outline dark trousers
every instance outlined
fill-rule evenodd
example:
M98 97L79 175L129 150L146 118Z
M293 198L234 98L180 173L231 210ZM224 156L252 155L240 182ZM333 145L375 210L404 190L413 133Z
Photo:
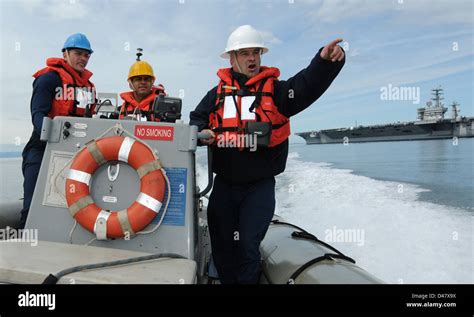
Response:
M214 186L208 203L208 222L211 240L213 258L222 284L256 284L259 280L261 268L261 261L259 247L265 235L273 216L275 207L275 181L274 177L261 180L251 184L237 185L227 182L217 175L214 181Z
M24 150L23 155L22 170L24 178L23 187L24 191L24 195L23 208L21 211L20 228L24 228L27 218L34 191L38 176L41 164L44 153L44 149L29 148Z

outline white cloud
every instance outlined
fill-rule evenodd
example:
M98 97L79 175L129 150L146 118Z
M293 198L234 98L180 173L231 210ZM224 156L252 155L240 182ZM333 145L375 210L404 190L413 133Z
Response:
M380 50L378 49L386 48L393 49L393 47L407 47L419 45L420 49L426 47L427 50L433 47L438 43L444 42L451 45L455 41L459 41L460 39L472 36L473 32L472 29L466 29L464 30L458 30L449 32L437 33L433 33L417 35L416 33L413 35L408 37L406 36L401 38L395 39L391 39L383 41L373 41L364 46L364 50L367 51ZM426 45L431 43L430 47ZM470 49L472 49L472 43L471 45Z
M347 52L350 57L355 57L360 55L359 49L355 48L356 49L349 50L349 52Z
M473 31L465 30L456 30L439 33L415 33L411 36L393 40L375 41L365 43L363 39L354 43L350 42L350 48L346 64L341 77L342 84L334 86L331 91L336 94L343 94L347 97L361 94L376 90L382 85L386 85L390 82L395 85L410 84L426 81L457 74L472 69L472 59L474 52L471 40ZM459 41L459 51L453 51L452 45L453 40Z
M263 38L265 43L269 43L275 45L281 44L282 42L280 39L275 36L272 32L266 31L259 31L261 34Z
M415 1L405 0L385 0L381 1L367 0L322 0L321 5L309 14L316 22L331 23L343 23L349 20L355 20L363 18L374 17L378 16L389 19L384 14L392 15L394 20L415 25L425 25L468 24L472 25L473 21L472 8L472 0L453 0L449 1L437 0L419 0ZM465 10L455 9L457 8L466 8Z
M79 32L87 34L95 51L87 67L94 73L93 81L101 92L120 92L128 89L126 78L129 66L134 62L136 47L144 48L144 59L152 64L157 75L157 81L164 84L169 94L176 96L184 88L183 119L188 120L188 115L209 89L217 84L216 70L221 67L228 67L228 61L219 58L229 34L239 25L250 24L262 32L266 44L279 46L264 57L265 65L282 67L282 80L292 76L307 65L319 47L333 39L333 32L344 37L350 44L347 63L338 79L323 97L323 107L326 100L349 98L355 94L376 90L390 79L393 84L430 79L472 69L472 64L467 65L466 58L472 55L472 41L467 40L472 34L467 27L460 28L446 23L450 18L463 21L471 6L465 2L461 5L451 2L444 4L439 1L415 3L411 0L405 0L404 9L395 12L391 7L398 5L396 0L383 1L344 1L296 0L291 5L284 1L242 1L188 0L182 5L177 1L130 1L44 0L2 2L2 22L1 37L4 44L1 48L0 106L3 135L0 139L0 143L23 133L26 139L31 132L29 109L31 94L32 73L44 66L45 58L59 55L61 46L69 34ZM447 17L440 17L441 28L414 28L412 24L387 22L374 27L387 12L394 12L399 21L419 16L419 12L426 12L422 19L430 19L445 10ZM454 56L447 53L453 41L459 41L460 50ZM263 11L273 19L254 20L255 13ZM137 22L131 15L140 6L144 8ZM16 52L13 47L16 41L21 42L21 52ZM129 43L130 51L124 49L125 41ZM305 112L305 118L312 119L309 112ZM23 121L12 121L23 116ZM307 19L310 12L314 18Z
M31 15L41 15L48 19L59 20L65 20L80 19L86 17L89 13L84 1L82 0L21 0L17 2L25 12Z
M50 17L57 20L61 20L80 19L85 17L88 15L88 11L86 7L82 1L78 0L53 0L51 4L46 7L46 11Z
M311 14L317 22L336 23L347 19L358 18L369 16L385 10L388 8L387 2L366 0L322 0L320 7Z
M400 18L404 20L404 22L416 25L431 26L436 26L460 24L472 25L474 21L473 16L473 4L472 0L452 0L448 1L440 0L422 0L412 1L404 0L403 8L400 12Z
M391 83L394 85L402 85L413 84L421 82L428 81L447 76L456 74L473 68L472 63L461 62L462 58L474 56L471 52L467 52L456 55L437 56L437 58L424 61L418 60L417 64L412 64L388 69L382 72L378 69L384 65L377 65L367 66L367 69L374 69L364 75L366 76L359 76L358 73L353 71L349 76L343 76L342 82L331 90L335 94L343 94L344 98L350 98L351 96L363 94L372 91L377 91L382 86ZM346 67L351 67L351 65L346 65ZM453 63L455 65L447 65Z
M44 1L40 0L18 0L18 2L17 2L21 7L22 9L31 14L32 13L36 11L37 9L41 7L42 3L44 3Z

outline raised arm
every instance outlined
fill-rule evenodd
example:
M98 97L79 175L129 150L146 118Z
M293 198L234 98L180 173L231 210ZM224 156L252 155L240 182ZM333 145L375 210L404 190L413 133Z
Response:
M292 116L302 111L308 107L314 102L327 90L342 68L345 62L345 55L344 51L338 44L343 39L337 39L320 49L309 65L309 66L302 70L292 77L287 80L275 81L275 102L281 113L288 117Z

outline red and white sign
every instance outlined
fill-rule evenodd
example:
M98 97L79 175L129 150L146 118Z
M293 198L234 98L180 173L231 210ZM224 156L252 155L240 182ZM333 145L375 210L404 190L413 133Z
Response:
M154 126L140 125L136 125L134 135L141 139L153 140L168 141L173 141L174 135L174 127L164 126Z

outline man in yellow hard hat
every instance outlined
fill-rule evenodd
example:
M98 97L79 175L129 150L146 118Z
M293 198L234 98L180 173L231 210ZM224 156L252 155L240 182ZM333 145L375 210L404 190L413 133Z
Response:
M120 117L121 119L132 116L136 117L138 116L145 118L149 121L160 121L159 118L155 118L151 112L155 97L159 95L166 95L163 85L154 86L155 79L156 79L151 65L145 61L139 60L142 54L140 48L137 56L137 60L130 68L128 76L128 82L132 91L121 93L120 96L124 101L120 109Z

